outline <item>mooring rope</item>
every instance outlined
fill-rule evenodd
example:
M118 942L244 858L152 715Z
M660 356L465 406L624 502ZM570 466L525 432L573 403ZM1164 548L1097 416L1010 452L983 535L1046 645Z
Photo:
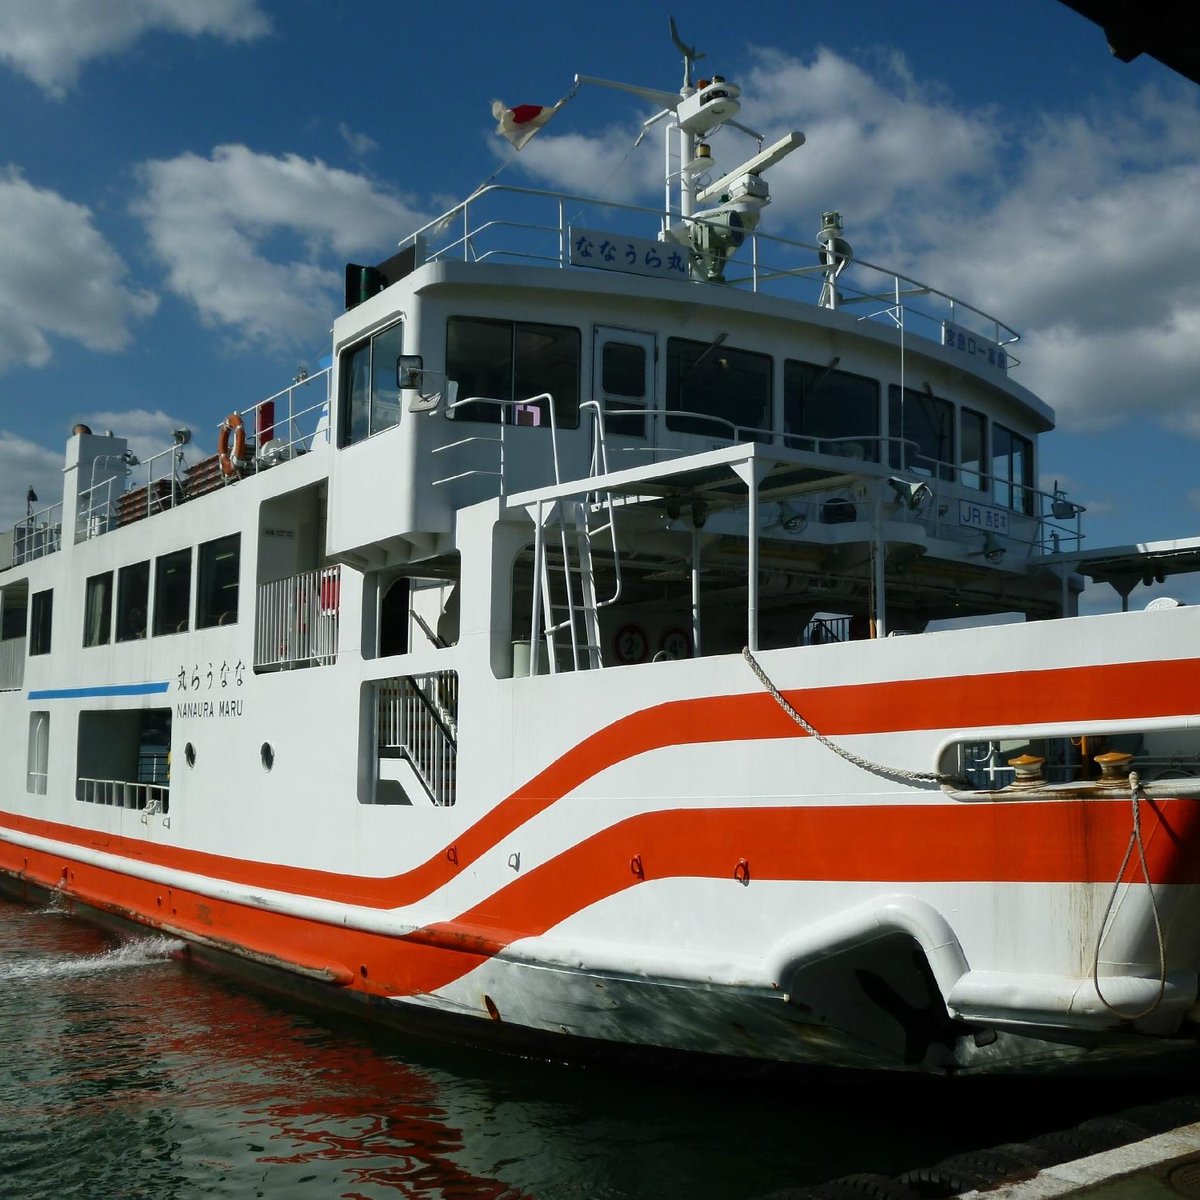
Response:
M1139 799L1140 779L1137 772L1130 772L1129 780L1132 809L1132 828L1129 842L1109 896L1096 944L1092 970L1092 981L1099 998L1107 1009L1122 1020L1135 1021L1150 1015L1159 1007L1165 995L1166 977L1166 952L1159 911L1146 860L1141 828ZM1137 1013L1127 1013L1114 1006L1104 995L1100 986L1099 971L1099 960L1102 945L1109 931L1109 920L1122 879L1135 845L1137 850L1150 901L1157 941L1159 957L1159 985L1157 995L1147 1008Z
M957 775L932 772L916 772L877 763L858 755L835 743L809 723L784 697L746 646L742 652L743 657L761 683L784 711L807 733L838 756L866 771L886 777L919 783L960 784L964 781Z

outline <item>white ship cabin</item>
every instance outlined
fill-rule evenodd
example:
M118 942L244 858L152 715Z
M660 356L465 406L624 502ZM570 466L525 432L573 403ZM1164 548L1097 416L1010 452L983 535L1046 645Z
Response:
M838 213L824 213L814 245L775 238L755 229L766 183L754 172L698 195L707 212L653 211L492 184L408 240L383 264L347 269L346 310L334 323L330 366L225 419L217 454L186 465L187 429L150 461L138 462L120 437L77 428L68 441L63 501L17 523L0 585L0 690L25 692L31 705L26 791L45 791L48 761L73 771L76 800L166 810L167 753L192 763L197 713L223 714L256 686L322 711L336 677L378 751L378 770L359 769L360 802L454 803L460 681L493 700L505 688L554 687L551 677L624 668L683 672L680 661L918 634L953 621L1000 622L1074 616L1085 570L1079 505L1037 488L1038 438L1053 427L1051 410L1016 381L1015 332L960 300L855 257ZM1146 548L1102 563L1106 579L1196 565ZM268 770L281 732L267 729L253 739Z

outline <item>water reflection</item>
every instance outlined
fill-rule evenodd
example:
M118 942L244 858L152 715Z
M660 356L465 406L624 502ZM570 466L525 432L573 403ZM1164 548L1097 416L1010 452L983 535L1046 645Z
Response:
M538 1200L585 1196L599 1200L673 1196L737 1200L863 1170L892 1175L954 1153L1055 1128L1103 1110L1102 1090L1064 1084L805 1076L775 1085L661 1078L650 1066L618 1073L475 1053L315 1017L216 973L172 957L177 945L159 937L117 942L80 920L0 901L0 1174L7 1196L244 1197L249 1196ZM1126 1087L1122 1104L1137 1103L1138 1094Z

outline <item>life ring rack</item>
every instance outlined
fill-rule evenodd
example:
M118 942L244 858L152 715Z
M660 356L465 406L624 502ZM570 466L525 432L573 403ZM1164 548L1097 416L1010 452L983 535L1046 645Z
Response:
M217 447L220 467L225 476L230 477L240 473L241 468L247 464L244 457L246 442L244 420L238 412L232 412L221 424Z

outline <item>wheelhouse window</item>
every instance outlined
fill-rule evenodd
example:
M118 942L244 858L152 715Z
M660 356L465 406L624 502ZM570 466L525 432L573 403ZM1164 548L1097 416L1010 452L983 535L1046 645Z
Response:
M107 572L87 579L86 585L83 645L89 647L106 644L111 640L113 572Z
M446 376L456 382L459 400L481 398L478 403L463 404L452 412L457 419L494 423L546 426L551 422L547 401L532 401L533 397L548 393L553 398L555 423L560 428L578 428L579 416L581 337L577 328L561 326L452 316L447 323Z
M997 423L993 428L993 448L992 469L995 501L1003 506L1031 516L1034 511L1033 476L1033 445L1031 440Z
M149 588L150 566L149 559L120 569L118 573L117 596L117 627L116 638L118 642L142 639L147 636L149 601Z
M931 390L903 389L891 384L889 392L890 465L895 468L907 469L916 474L952 481L955 476L954 408L950 402L934 396Z
M343 446L357 442L397 425L401 414L401 394L398 386L397 363L403 349L403 323L396 323L344 352L341 359L341 414L339 444Z
M32 594L31 603L29 646L30 656L45 654L51 651L53 600L52 588Z
M196 627L201 628L231 624L237 622L238 608L240 546L240 534L236 533L201 545L199 551Z
M772 362L771 356L727 346L721 338L709 343L672 338L667 342L666 423L670 430L739 441L769 441L771 420Z
M961 440L960 467L960 481L966 487L981 491L988 491L986 419L983 415L964 407L960 412L960 436Z
M832 364L823 365L788 359L784 365L784 414L785 444L790 447L879 461L880 387L878 380L834 369Z
M156 559L153 634L159 636L186 631L189 627L189 613L192 551L189 547L160 557Z

